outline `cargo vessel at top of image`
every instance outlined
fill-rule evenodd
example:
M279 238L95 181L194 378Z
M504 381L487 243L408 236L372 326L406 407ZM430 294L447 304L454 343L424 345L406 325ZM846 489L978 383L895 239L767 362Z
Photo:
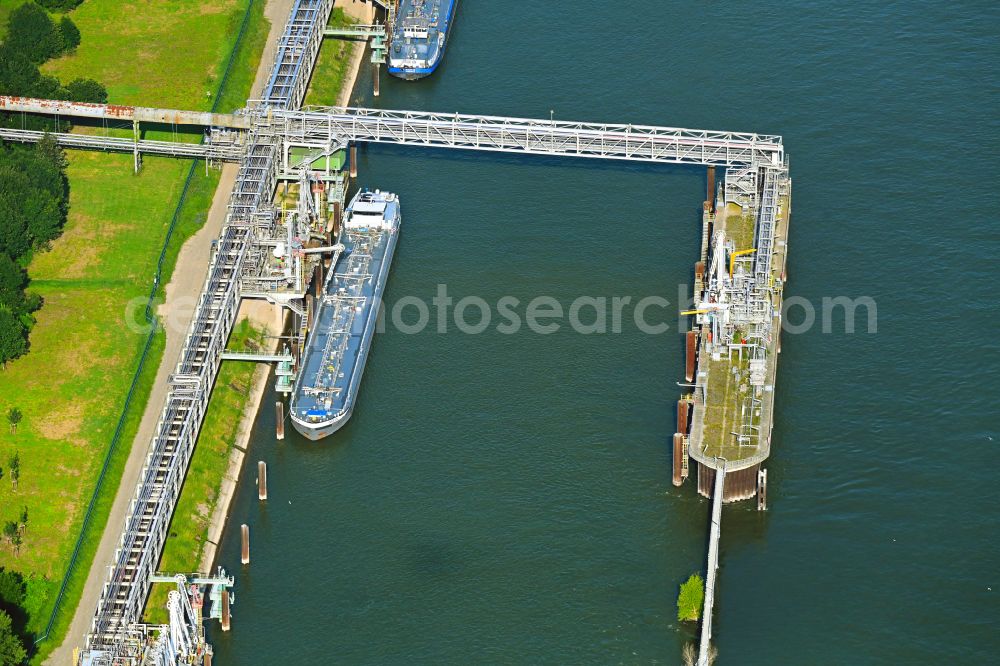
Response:
M313 309L314 315L303 353L300 370L288 413L296 430L311 441L324 438L343 426L351 416L376 324L380 303L397 241L401 215L399 198L393 193L361 190L346 208L344 222L321 296Z
M458 0L400 0L396 14L389 57L388 70L390 74L408 80L415 80L433 73L440 63L443 57L454 18Z

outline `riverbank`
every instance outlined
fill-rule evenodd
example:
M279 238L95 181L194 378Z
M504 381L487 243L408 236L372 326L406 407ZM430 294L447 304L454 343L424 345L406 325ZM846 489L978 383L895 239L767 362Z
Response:
M365 42L355 42L352 47L347 76L337 97L336 106L347 106L356 85L365 54L367 51ZM347 16L359 22L369 24L374 23L374 6L370 4L362 4L354 0L349 3L344 3L343 7Z
M255 368L249 378L233 363L224 364L214 390L178 504L159 566L163 571L187 571L198 562L198 571L211 572L231 503L241 475L255 418L266 393L270 371L266 364ZM279 336L284 327L283 313L264 301L244 301L237 319L237 327L249 325L250 329L230 339L230 347L240 347L246 339L257 337L257 345L262 351L276 352L280 345ZM265 47L251 91L251 97L260 96L267 81L277 44L293 3L289 0L281 0L266 4L265 15L271 24ZM331 42L323 45L325 53L344 54L351 64L349 76L342 78L337 94L347 98L353 88L365 49L363 43ZM217 236L225 218L228 199L236 173L237 165L225 165L223 179L209 215L209 238ZM164 607L169 585L153 584L144 618L151 623L166 621ZM346 2L335 10L334 22L371 19L366 6L358 2ZM207 264L196 249L182 251L182 261L195 275ZM235 382L238 391L232 392L231 382ZM325 74L317 68L317 77ZM331 103L324 100L311 103Z
M205 545L200 558L199 571L208 572L214 567L218 548L244 464L256 416L264 399L270 376L270 367L262 364L254 374L252 385L243 407L237 432L230 454L228 467L220 482L217 499L211 511L212 515L205 537ZM280 335L284 321L275 311L274 306L260 301L252 301L241 304L240 318L248 319L256 327L273 336ZM364 42L351 42L347 50L349 65L337 95L337 104L345 104L354 90L366 50ZM356 21L371 21L374 15L371 7L356 0L337 2L335 9L342 9L347 16ZM272 33L267 40L272 53L285 20L270 14L272 2L268 4L268 9L272 24ZM270 352L278 351L280 340L276 337L266 338L265 349ZM319 104L332 103L316 97L312 81L307 96L309 103ZM341 45L337 43L325 43L322 48L328 51ZM265 55L260 73L267 74L264 64L272 60ZM263 82L259 77L253 91L258 93ZM288 7L284 13L286 19L292 2L283 1ZM323 71L317 66L317 76L323 76Z

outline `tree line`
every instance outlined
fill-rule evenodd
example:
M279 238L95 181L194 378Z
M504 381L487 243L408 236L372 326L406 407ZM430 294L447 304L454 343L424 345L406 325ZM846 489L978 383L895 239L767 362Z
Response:
M25 269L33 252L42 251L61 234L67 217L69 194L65 156L53 137L47 135L35 146L3 144L0 148L0 367L27 351L29 330L33 322L33 314L41 305L41 297L28 291L29 279ZM92 79L76 79L64 85L55 77L42 74L39 67L49 59L73 51L81 42L80 32L68 15L54 21L48 12L64 12L76 8L83 0L40 0L19 5L9 16L7 35L0 47L0 94L100 103L107 102L107 89ZM29 653L25 646L30 645L25 582L19 573L0 568L0 666L20 665ZM22 547L28 524L28 508L23 507L16 520L4 523L0 536L17 554ZM50 121L40 117L0 113L0 125L47 131ZM15 451L8 461L6 473L15 492L20 475L20 455ZM13 408L6 414L12 435L22 417L20 410ZM6 474L0 466L0 480ZM64 122L59 130L68 131Z
M91 79L77 78L64 86L56 77L42 74L39 69L40 65L52 58L74 50L81 42L80 32L70 17L62 16L57 23L43 7L34 2L27 2L14 10L9 16L7 36L0 46L0 94L100 103L107 102L107 90L99 83ZM46 119L22 117L18 114L5 114L5 125L36 129L45 129ZM54 7L65 3L47 2Z
M28 351L29 331L34 322L33 313L42 305L40 297L27 291L29 280L25 269L33 253L47 248L61 233L67 217L69 192L64 154L53 138L48 136L34 146L4 144L0 149L0 368ZM26 2L9 14L7 35L0 47L0 94L101 103L107 101L107 92L101 84L90 79L75 79L64 86L55 77L42 74L38 67L51 58L75 49L80 44L80 33L68 15L56 21L36 2ZM6 126L48 131L50 120L22 114L0 113L0 123ZM41 0L45 8L64 11L76 7L80 0Z
M22 664L27 656L23 637L28 634L27 629L28 616L24 609L27 595L26 581L19 573L0 568L0 666L13 666Z

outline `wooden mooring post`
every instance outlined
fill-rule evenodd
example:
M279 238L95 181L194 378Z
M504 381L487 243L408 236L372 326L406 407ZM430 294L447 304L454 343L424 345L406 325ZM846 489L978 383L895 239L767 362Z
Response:
M241 563L245 565L250 564L249 528L247 524L241 524Z
M351 179L357 178L357 143L351 144L349 153L350 167L349 171Z
M277 401L275 406L276 410L276 440L284 440L284 413L283 404L281 401Z
M231 626L230 599L230 594L228 589L224 589L222 592L222 602L221 625L222 631L229 631Z
M686 356L685 377L687 382L691 382L694 378L696 366L697 336L697 331L688 331L686 334Z
M375 63L373 67L373 93L374 97L380 97L380 68L379 64Z
M684 480L684 471L683 458L685 453L684 448L684 435L678 432L674 434L673 441L673 478L672 476L673 485L678 487L682 485Z
M324 279L324 264L320 261L315 268L315 276L314 293L316 298L320 298L322 295Z
M267 499L267 474L266 463L263 461L258 461L258 498L262 501Z
M342 213L342 202L335 200L333 204L332 227L332 231L335 237L338 233L339 235Z
M707 171L707 187L706 202L708 205L708 209L710 213L715 197L715 166L708 166Z

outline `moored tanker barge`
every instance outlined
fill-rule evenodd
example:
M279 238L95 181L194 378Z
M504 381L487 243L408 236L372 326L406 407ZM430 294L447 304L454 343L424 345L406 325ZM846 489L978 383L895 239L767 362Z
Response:
M408 80L414 80L428 76L435 71L443 58L458 2L458 0L401 0L398 7L392 37L388 65L389 74Z
M330 270L316 304L289 410L293 425L297 431L310 440L318 440L331 434L344 425L352 413L376 324L379 307L396 245L401 219L400 203L396 194L363 190L356 195L347 208L337 250L332 258Z

